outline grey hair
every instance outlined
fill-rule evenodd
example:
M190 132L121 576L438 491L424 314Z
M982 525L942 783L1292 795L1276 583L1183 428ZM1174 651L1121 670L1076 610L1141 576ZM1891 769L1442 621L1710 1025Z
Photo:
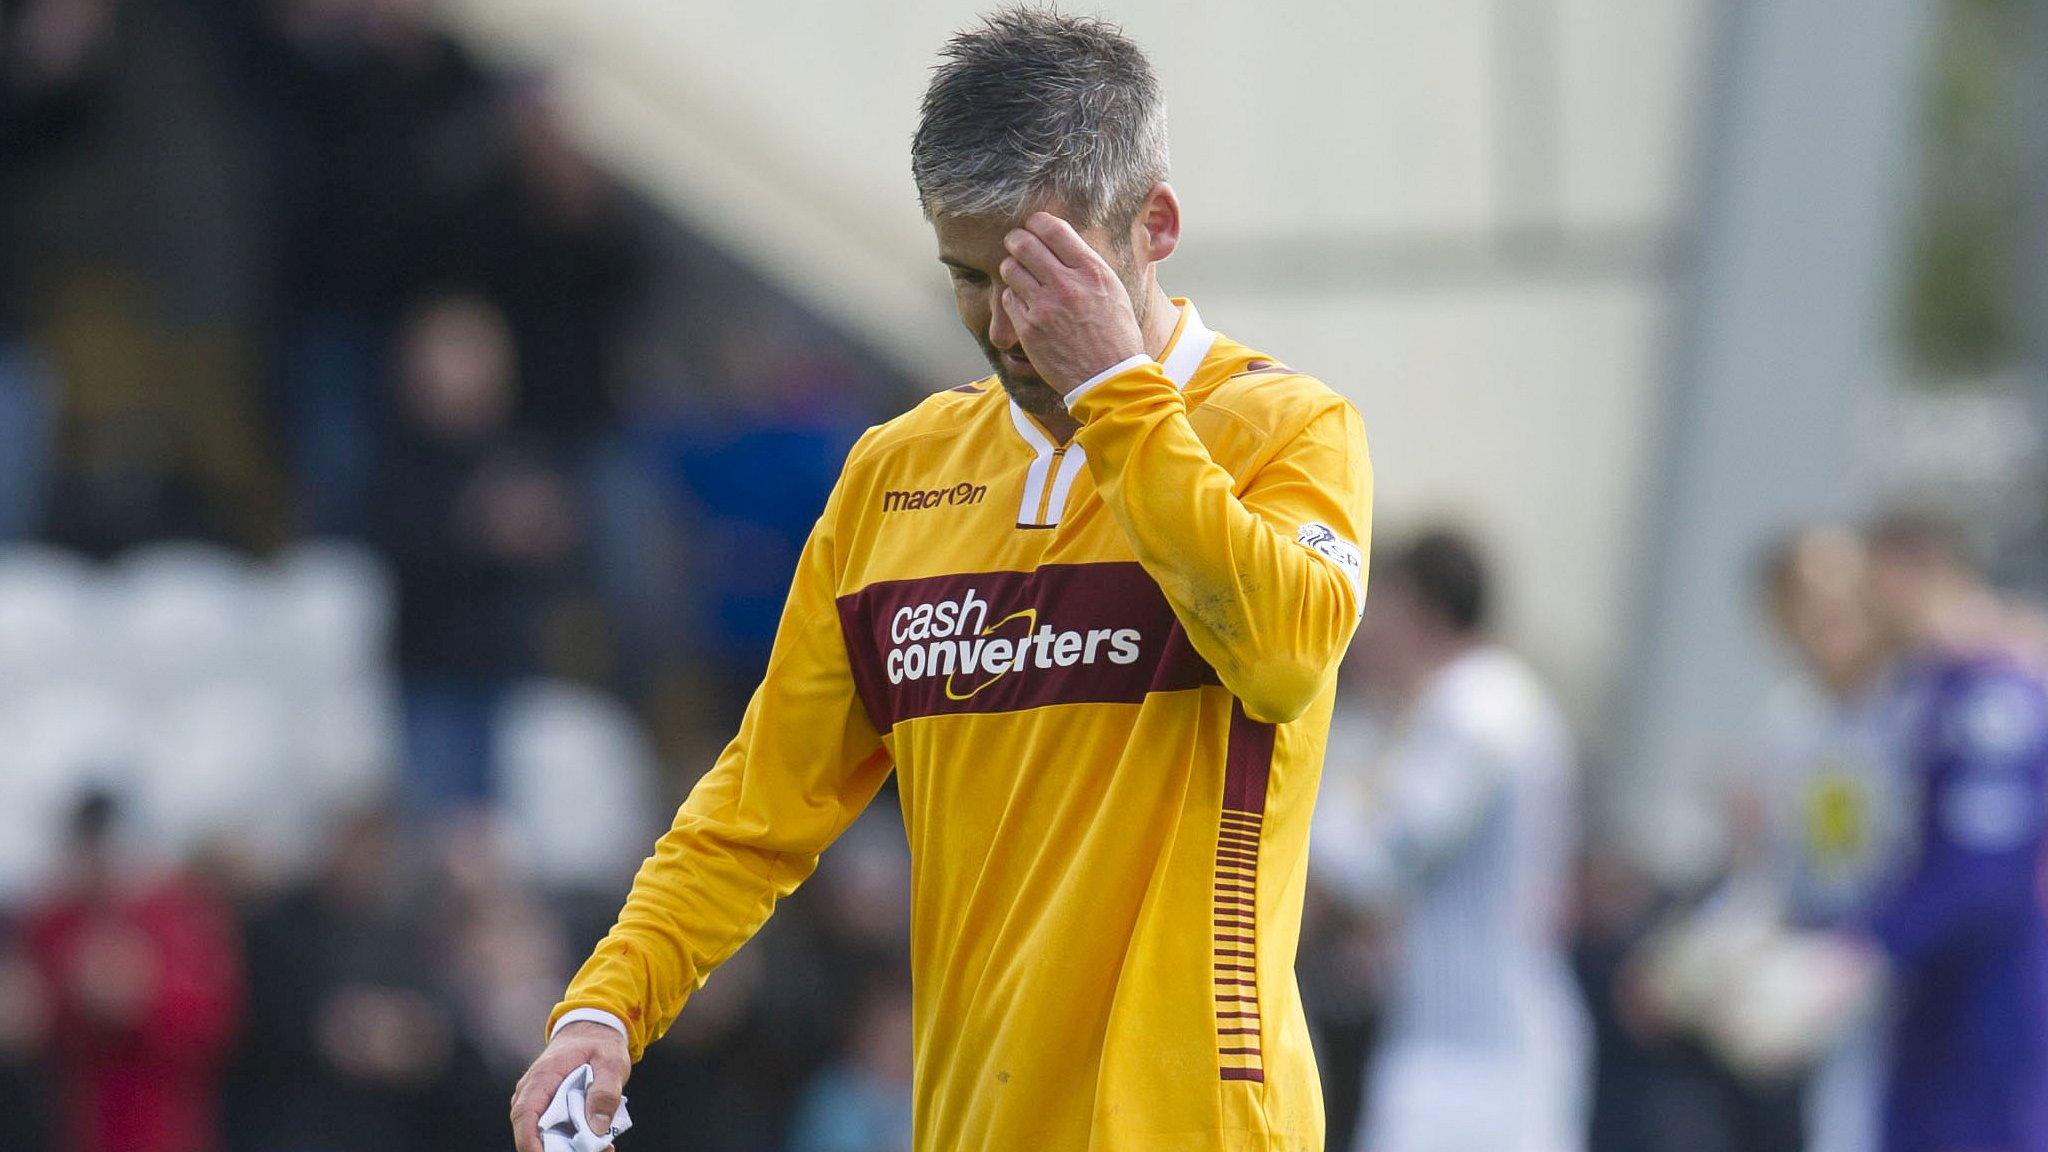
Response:
M1116 26L1099 19L1021 7L1002 9L947 41L923 99L920 122L912 142L912 172L925 216L1014 219L1035 208L1055 203L1081 227L1103 226L1134 214L1153 185L1166 177L1169 161L1165 107L1159 84L1143 51Z

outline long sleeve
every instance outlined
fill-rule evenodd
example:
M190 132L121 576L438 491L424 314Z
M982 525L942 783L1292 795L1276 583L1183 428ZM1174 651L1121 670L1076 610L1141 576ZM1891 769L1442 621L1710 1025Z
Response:
M619 918L575 977L549 1023L574 1009L591 1008L609 1012L625 1024L634 1058L663 1033L704 978L757 931L778 901L811 874L821 853L868 805L891 770L891 762L858 701L836 612L833 530L840 498L836 490L803 551L763 680L747 708L739 733L693 790L637 875Z
M1187 401L1158 365L1147 360L1087 387L1070 406L1083 426L1078 435L1100 491L1146 571L1157 581L1196 648L1255 721L1288 722L1307 709L1334 674L1363 608L1364 550L1369 544L1372 479L1362 423L1350 405L1325 389L1316 389L1310 413L1242 484L1213 460L1191 423Z

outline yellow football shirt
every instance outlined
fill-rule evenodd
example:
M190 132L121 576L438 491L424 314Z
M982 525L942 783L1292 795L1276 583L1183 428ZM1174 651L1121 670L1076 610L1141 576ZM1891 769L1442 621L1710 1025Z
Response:
M552 1018L585 1007L624 1020L636 1060L713 969L751 935L895 771L912 859L916 1146L920 1151L1321 1149L1323 1103L1293 971L1313 809L1338 664L1361 612L1372 481L1361 419L1337 394L1204 327L1193 306L1180 300L1181 322L1163 357L1109 376L1071 404L1082 431L1060 447L990 379L935 395L859 440L803 553L765 676L734 740L693 791L639 873L616 925L581 969Z

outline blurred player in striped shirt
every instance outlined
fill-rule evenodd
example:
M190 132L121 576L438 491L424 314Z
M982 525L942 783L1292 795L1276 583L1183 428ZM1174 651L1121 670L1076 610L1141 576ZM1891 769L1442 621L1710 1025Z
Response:
M1370 1071L1360 1152L1565 1152L1584 1147L1590 1031L1564 948L1561 905L1574 845L1575 764L1566 724L1533 671L1485 635L1488 582L1475 548L1453 532L1420 535L1377 566L1374 605L1360 631L1358 661L1374 715L1349 707L1334 728L1313 841L1313 866L1318 882L1361 910L1396 921L1396 959L1386 1035Z

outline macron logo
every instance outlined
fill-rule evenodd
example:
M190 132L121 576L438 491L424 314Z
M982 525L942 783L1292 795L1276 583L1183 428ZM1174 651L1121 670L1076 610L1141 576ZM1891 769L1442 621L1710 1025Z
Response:
M883 512L926 509L942 506L963 506L977 504L987 495L987 486L963 481L950 487L916 490L889 490L884 493Z

